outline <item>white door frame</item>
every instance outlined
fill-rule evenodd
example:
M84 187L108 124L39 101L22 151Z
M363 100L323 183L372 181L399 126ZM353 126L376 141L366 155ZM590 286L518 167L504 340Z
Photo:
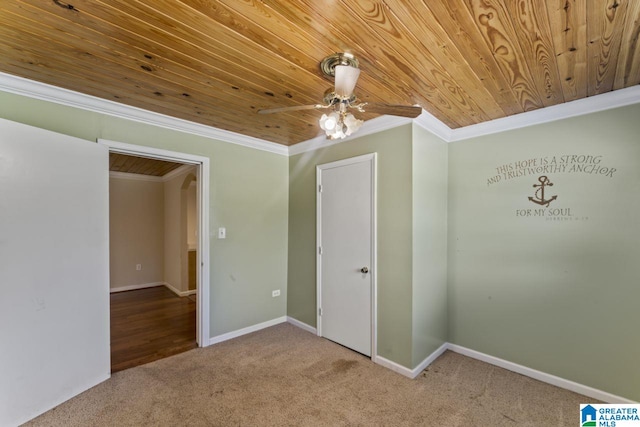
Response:
M197 299L198 303L197 312L197 339L199 347L207 347L210 343L210 312L209 308L210 302L210 291L209 220L209 158L201 156L130 144L102 139L97 139L98 143L106 146L110 152L157 159L199 166L197 175L198 207L197 279Z
M322 171L328 169L364 162L370 162L372 174L371 178L372 182L371 209L372 214L371 229L372 246L371 251L371 264L370 268L371 282L371 360L376 363L377 351L377 152L363 155L337 161L316 166L316 244L316 278L317 300L316 314L317 316L317 335L322 337L322 318L320 314L320 309L322 306L322 258L321 254L322 240L322 199L321 195L322 177Z

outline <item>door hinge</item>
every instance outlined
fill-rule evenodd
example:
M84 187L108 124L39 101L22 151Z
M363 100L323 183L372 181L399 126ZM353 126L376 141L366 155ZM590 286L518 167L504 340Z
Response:
M318 248L318 254L321 255L322 255L322 248L320 245Z
M322 308L319 308L318 311L319 316L322 316Z
M318 185L318 192L320 192L321 194L322 190L322 185Z

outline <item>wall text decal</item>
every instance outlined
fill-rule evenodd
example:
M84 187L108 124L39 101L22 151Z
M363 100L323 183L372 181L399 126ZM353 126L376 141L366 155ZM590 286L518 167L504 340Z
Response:
M603 163L603 155L573 154L569 155L547 156L525 159L501 165L495 168L497 174L487 179L487 186L512 179L521 177L534 176L548 176L555 173L579 173L595 175L612 178L617 170L617 169Z
M521 195L514 199L515 204L515 217L536 219L557 222L589 221L589 216L587 212L579 212L578 205L582 208L589 205L584 203L584 199L576 200L579 194L584 194L584 185L589 185L583 179L584 175L596 176L605 180L613 179L619 173L617 168L612 166L602 154L559 154L525 158L495 167L493 176L486 179L487 187L518 178L521 182L517 185L522 187ZM574 178L568 178L567 174L573 174Z

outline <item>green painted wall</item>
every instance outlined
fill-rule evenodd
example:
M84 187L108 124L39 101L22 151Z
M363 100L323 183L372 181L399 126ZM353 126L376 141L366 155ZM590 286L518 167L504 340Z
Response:
M404 126L290 158L109 116L0 92L0 117L93 141L100 138L200 155L211 159L211 335L214 336L285 315L315 326L315 165L377 151L378 157L378 355L412 368L446 340L469 348L635 400L640 400L640 339L638 335L640 290L640 143L640 104L618 109L449 144L446 150L440 140L416 126ZM558 195L546 208L528 200L542 195L533 186L543 174L555 185L545 188L545 196ZM228 229L228 239L217 240L214 233L220 225ZM283 297L271 298L272 289L281 289Z
M92 141L99 138L210 157L210 183L211 281L210 285L211 337L283 316L286 312L288 207L288 161L287 157L193 135L7 93L0 92L0 117ZM227 228L227 240L218 240L215 233L220 225ZM279 288L283 295L273 299L270 292Z
M448 145L443 141L422 128L414 125L413 130L412 154L413 198L413 231L412 324L412 368L418 365L448 340L447 295L447 203Z
M316 165L374 152L378 153L378 311L378 355L409 367L412 362L412 302L412 210L411 141L412 127L407 125L376 134L366 136L318 150L290 157L289 168L289 218L288 315L310 325L316 326L315 240L316 220L315 192Z
M640 306L640 104L608 111L454 143L449 145L449 329L451 342L491 355L634 400L640 401ZM543 174L555 185L545 188L545 197L558 196L547 208L529 201L528 197L541 197L533 186Z

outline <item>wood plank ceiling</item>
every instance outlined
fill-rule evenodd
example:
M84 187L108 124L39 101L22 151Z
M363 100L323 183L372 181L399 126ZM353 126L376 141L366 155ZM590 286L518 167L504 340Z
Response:
M184 164L167 161L133 156L110 152L109 155L109 171L135 174L139 174L151 176L161 177L174 170L182 166Z
M67 0L0 0L0 71L187 120L286 145L297 143L320 135L318 110L263 115L255 114L258 109L319 103L332 81L320 75L319 64L323 57L336 52L351 52L359 58L362 72L355 93L363 101L420 106L453 129L640 84L640 0L374 0ZM359 116L368 120L376 115L367 113Z

